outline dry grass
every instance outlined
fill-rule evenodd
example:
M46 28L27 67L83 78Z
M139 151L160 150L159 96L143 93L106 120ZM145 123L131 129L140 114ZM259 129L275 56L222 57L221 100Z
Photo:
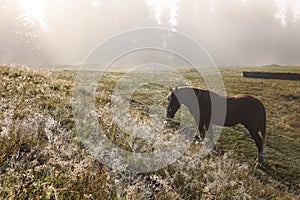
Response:
M76 75L75 71L62 71L32 70L0 66L0 198L7 199L300 199L300 136L298 130L300 126L299 116L300 102L299 82L295 81L266 80L258 79L246 79L240 77L241 68L231 68L223 69L224 80L228 94L244 93L253 95L262 100L266 107L268 116L267 141L265 152L266 158L266 166L262 169L253 169L256 152L255 145L244 128L240 126L224 130L218 142L218 151L203 159L198 153L200 144L193 143L185 154L173 164L163 168L156 172L141 174L122 173L105 167L91 155L75 132L74 122L71 103L71 92ZM117 73L106 73L99 84L95 97L100 124L106 135L119 147L131 151L148 152L162 141L169 140L176 131L176 126L164 127L153 140L134 140L135 148L132 147L130 133L126 133L112 121L111 94L117 80L123 74ZM130 102L130 112L134 122L142 126L155 128L158 124L151 124L151 117L148 113L152 110L148 105L155 104L164 107L166 103L163 99L168 92L167 88L155 84L142 87L134 93ZM185 75L195 86L204 87L202 80L194 82L194 71L185 71ZM280 70L278 66L272 67L257 68L256 70ZM285 71L297 71L298 68L289 67ZM174 125L178 123L175 118Z

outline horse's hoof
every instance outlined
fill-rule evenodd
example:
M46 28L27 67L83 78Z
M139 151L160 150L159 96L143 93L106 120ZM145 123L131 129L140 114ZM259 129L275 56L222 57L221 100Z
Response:
M259 154L256 161L257 162L256 166L261 167L262 167L264 163L264 159L263 155L261 155Z
M203 141L205 137L205 134L200 132L200 137L201 141Z
M216 145L212 142L207 141L203 141L203 143L202 144L205 149L211 151L216 151Z
M258 162L260 161L256 162L255 168L262 169L264 164L264 162Z
M213 147L213 150L216 151L217 151L217 147L215 143L213 142L212 141L213 145L212 143Z
M256 163L255 168L260 169L262 169L263 168L263 164L259 163Z
M196 142L202 142L203 140L203 138L198 136L197 134L195 137Z

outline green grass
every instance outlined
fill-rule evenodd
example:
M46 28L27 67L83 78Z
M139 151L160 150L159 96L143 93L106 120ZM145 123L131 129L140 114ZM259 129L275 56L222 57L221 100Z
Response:
M275 65L259 67L239 67L221 68L221 72L228 96L241 93L255 96L264 103L267 113L267 139L265 147L265 166L261 169L255 169L256 147L248 132L241 125L231 128L224 128L217 144L218 151L204 158L199 157L201 144L193 143L184 155L176 162L155 172L142 174L134 174L122 173L106 167L90 154L80 137L76 134L71 99L72 89L78 72L69 70L35 70L0 66L0 199L188 199L300 199L300 92L299 81L254 79L240 77L243 70L279 72L293 72L300 73L300 67L294 66L279 66ZM112 120L111 97L117 82L124 73L108 72L103 75L98 84L95 96L97 112L99 123L104 132L115 145L128 151L150 152L163 141L169 141L176 132L179 121L179 113L169 125L159 130L160 124L152 124L153 117L161 117L166 106L165 96L168 92L168 88L155 83L140 87L132 94L129 105L132 123L138 123L159 129L157 137L152 140L140 138L131 138L131 132L127 133ZM205 88L204 81L198 78L197 74L192 70L182 70L181 73L195 86ZM139 76L139 80L147 80L147 74ZM133 149L130 142L134 142L137 148Z
M266 108L267 116L267 140L265 148L265 153L267 161L267 167L264 172L268 174L273 178L292 188L299 184L300 178L300 136L298 130L300 126L300 94L299 81L268 80L260 79L243 78L237 75L237 72L235 76L224 77L226 88L229 94L243 93L253 95L255 96L263 102ZM244 138L245 142L240 139L236 150L239 154L252 155L246 151L252 147L250 138ZM261 68L257 68L261 71L275 71L296 72L300 71L300 67L292 67L282 68L282 71L277 65L275 68L269 66ZM222 140L227 141L230 136L227 136L237 131L228 130L221 139L220 144ZM229 146L224 145L224 148L229 149ZM247 148L240 151L239 149L245 147ZM238 87L235 87L235 83L238 83ZM243 132L247 132L244 129Z

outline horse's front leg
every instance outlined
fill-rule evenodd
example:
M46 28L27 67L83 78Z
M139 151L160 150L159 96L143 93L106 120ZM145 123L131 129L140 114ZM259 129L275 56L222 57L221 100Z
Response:
M206 149L211 150L211 149L216 150L216 146L213 139L213 133L212 126L210 125L205 126L208 127L208 129L207 127L208 133L206 139L205 139L203 144Z
M205 132L204 128L200 128L202 129L199 129L201 142L202 141L203 141L205 136Z
M205 134L204 124L200 122L199 121L198 130L200 134L200 136L199 140L202 141L204 140Z
M213 134L212 125L211 123L208 127L208 138L209 142L212 146L213 150L216 150L216 143L215 145Z

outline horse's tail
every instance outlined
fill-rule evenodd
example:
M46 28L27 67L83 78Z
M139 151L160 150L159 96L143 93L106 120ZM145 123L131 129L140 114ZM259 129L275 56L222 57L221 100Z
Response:
M262 103L261 105L262 107L261 120L259 130L260 128L260 136L264 143L266 140L266 112L264 107Z

